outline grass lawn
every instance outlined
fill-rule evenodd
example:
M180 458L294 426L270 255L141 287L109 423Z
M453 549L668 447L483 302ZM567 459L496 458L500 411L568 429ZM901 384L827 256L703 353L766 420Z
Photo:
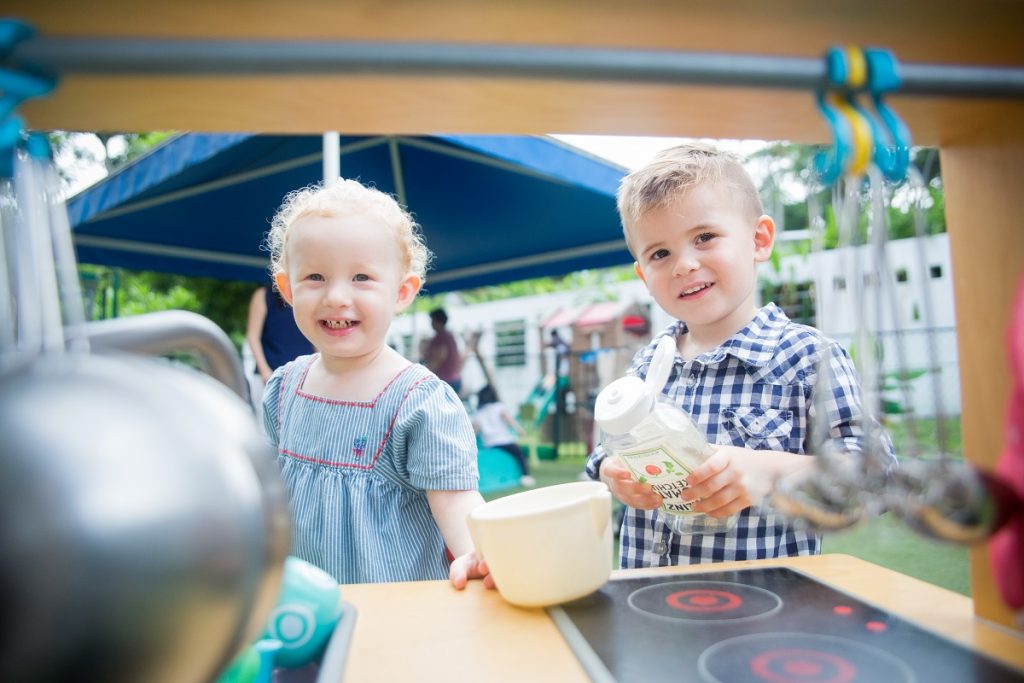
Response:
M912 531L890 513L865 522L849 530L824 536L822 553L844 553L969 596L970 592L968 554L967 547L948 544L928 539ZM568 449L569 454L554 460L541 460L531 465L531 473L537 481L537 487L575 481L583 470L585 458L579 449ZM487 495L491 499L524 490L518 487ZM899 449L902 435L897 428L892 435ZM617 546L614 560L617 566Z
M924 537L910 530L897 518L890 514L859 524L851 529L824 536L822 553L845 553L968 596L970 595L968 552L967 547L935 541Z

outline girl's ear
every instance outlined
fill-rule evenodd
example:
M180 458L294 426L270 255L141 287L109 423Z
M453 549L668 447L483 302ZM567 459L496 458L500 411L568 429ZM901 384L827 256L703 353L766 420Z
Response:
M395 313L400 312L410 305L420 290L422 283L422 279L417 275L413 273L408 273L402 280L399 285Z
M758 218L754 234L755 262L766 262L770 257L773 249L775 234L775 224L773 219L767 215L763 215Z
M290 286L290 282L286 273L282 271L275 274L274 277L275 283L283 299L290 305L292 304L292 294Z

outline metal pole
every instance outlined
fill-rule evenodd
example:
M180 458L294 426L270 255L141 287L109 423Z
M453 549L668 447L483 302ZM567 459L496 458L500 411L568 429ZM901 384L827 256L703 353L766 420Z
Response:
M8 56L7 63L42 69L62 75L85 74L199 74L363 74L367 73L440 75L451 74L554 79L671 83L773 88L814 89L825 83L825 59L780 56L566 47L433 43L294 41L255 41L43 37L19 42ZM938 96L1024 97L1024 68L900 64L901 95Z

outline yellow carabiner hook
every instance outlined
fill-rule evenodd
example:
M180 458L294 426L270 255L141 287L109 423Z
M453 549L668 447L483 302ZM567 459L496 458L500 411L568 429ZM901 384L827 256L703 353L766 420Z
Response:
M868 70L867 61L864 52L859 46L851 45L846 48L848 75L846 84L849 89L854 90L861 90L865 88L867 84L867 76Z
M854 103L853 99L855 90L863 89L867 83L867 61L861 48L851 45L847 49L847 76L844 94L834 94L834 105L846 118L850 125L852 136L852 153L847 171L849 175L860 176L864 174L872 160L875 141L870 122L865 115Z
M859 176L865 173L872 157L873 144L873 137L869 123L861 112L852 104L847 96L834 95L834 105L845 117L849 123L853 141L851 158L847 170L847 174Z

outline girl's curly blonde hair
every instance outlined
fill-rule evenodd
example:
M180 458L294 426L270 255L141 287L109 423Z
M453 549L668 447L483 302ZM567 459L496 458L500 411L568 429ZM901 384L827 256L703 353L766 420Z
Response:
M270 270L272 278L287 269L285 248L290 227L299 219L308 216L331 217L361 215L376 219L393 230L406 272L415 274L423 281L432 256L425 244L419 227L408 212L403 209L391 195L349 179L340 179L332 182L320 183L293 191L286 195L280 208L274 217L264 244L271 254Z

